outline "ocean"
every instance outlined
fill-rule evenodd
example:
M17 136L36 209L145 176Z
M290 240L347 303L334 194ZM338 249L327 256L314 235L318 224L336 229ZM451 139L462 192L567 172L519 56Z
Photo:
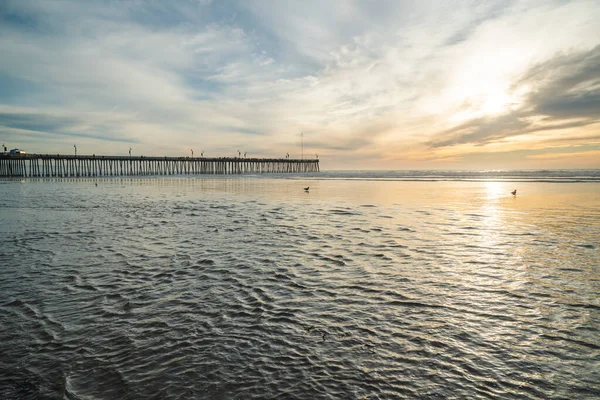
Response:
M600 170L554 171L334 171L302 175L150 177L0 180L0 399L544 399L600 399Z

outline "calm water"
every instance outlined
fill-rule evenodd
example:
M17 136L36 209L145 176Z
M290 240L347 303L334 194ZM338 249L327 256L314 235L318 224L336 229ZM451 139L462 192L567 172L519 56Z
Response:
M1 181L0 186L0 399L64 398L69 399L246 399L250 398L345 399L442 398L591 399L600 397L600 188L597 171L568 174L542 171L532 175L481 173L476 176L440 176L392 173L324 173L317 177L259 177Z

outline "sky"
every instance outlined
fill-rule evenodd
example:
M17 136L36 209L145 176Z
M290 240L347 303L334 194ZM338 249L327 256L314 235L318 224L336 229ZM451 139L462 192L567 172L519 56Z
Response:
M367 0L146 0L1 0L0 5L0 142L32 153L73 154L75 144L79 154L127 155L166 156L236 156L239 151L251 157L269 157L320 158L321 169L443 169L600 168L600 1L530 0L499 1Z

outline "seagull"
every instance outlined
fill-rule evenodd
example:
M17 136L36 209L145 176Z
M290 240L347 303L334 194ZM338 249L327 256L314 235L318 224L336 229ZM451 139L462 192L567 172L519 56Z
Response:
M516 189L512 191L511 194L514 196L516 196L517 190Z
M308 192L309 191L309 187L305 187L304 190L304 191Z

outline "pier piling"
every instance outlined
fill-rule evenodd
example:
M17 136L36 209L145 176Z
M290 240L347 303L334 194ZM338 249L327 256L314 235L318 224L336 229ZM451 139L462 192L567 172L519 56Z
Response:
M195 157L185 157L105 156L30 154L18 154L2 153L0 157L0 177L94 177L129 176L191 175L214 174L218 175L284 173L302 173L319 172L319 159L287 159L219 157L215 158Z

